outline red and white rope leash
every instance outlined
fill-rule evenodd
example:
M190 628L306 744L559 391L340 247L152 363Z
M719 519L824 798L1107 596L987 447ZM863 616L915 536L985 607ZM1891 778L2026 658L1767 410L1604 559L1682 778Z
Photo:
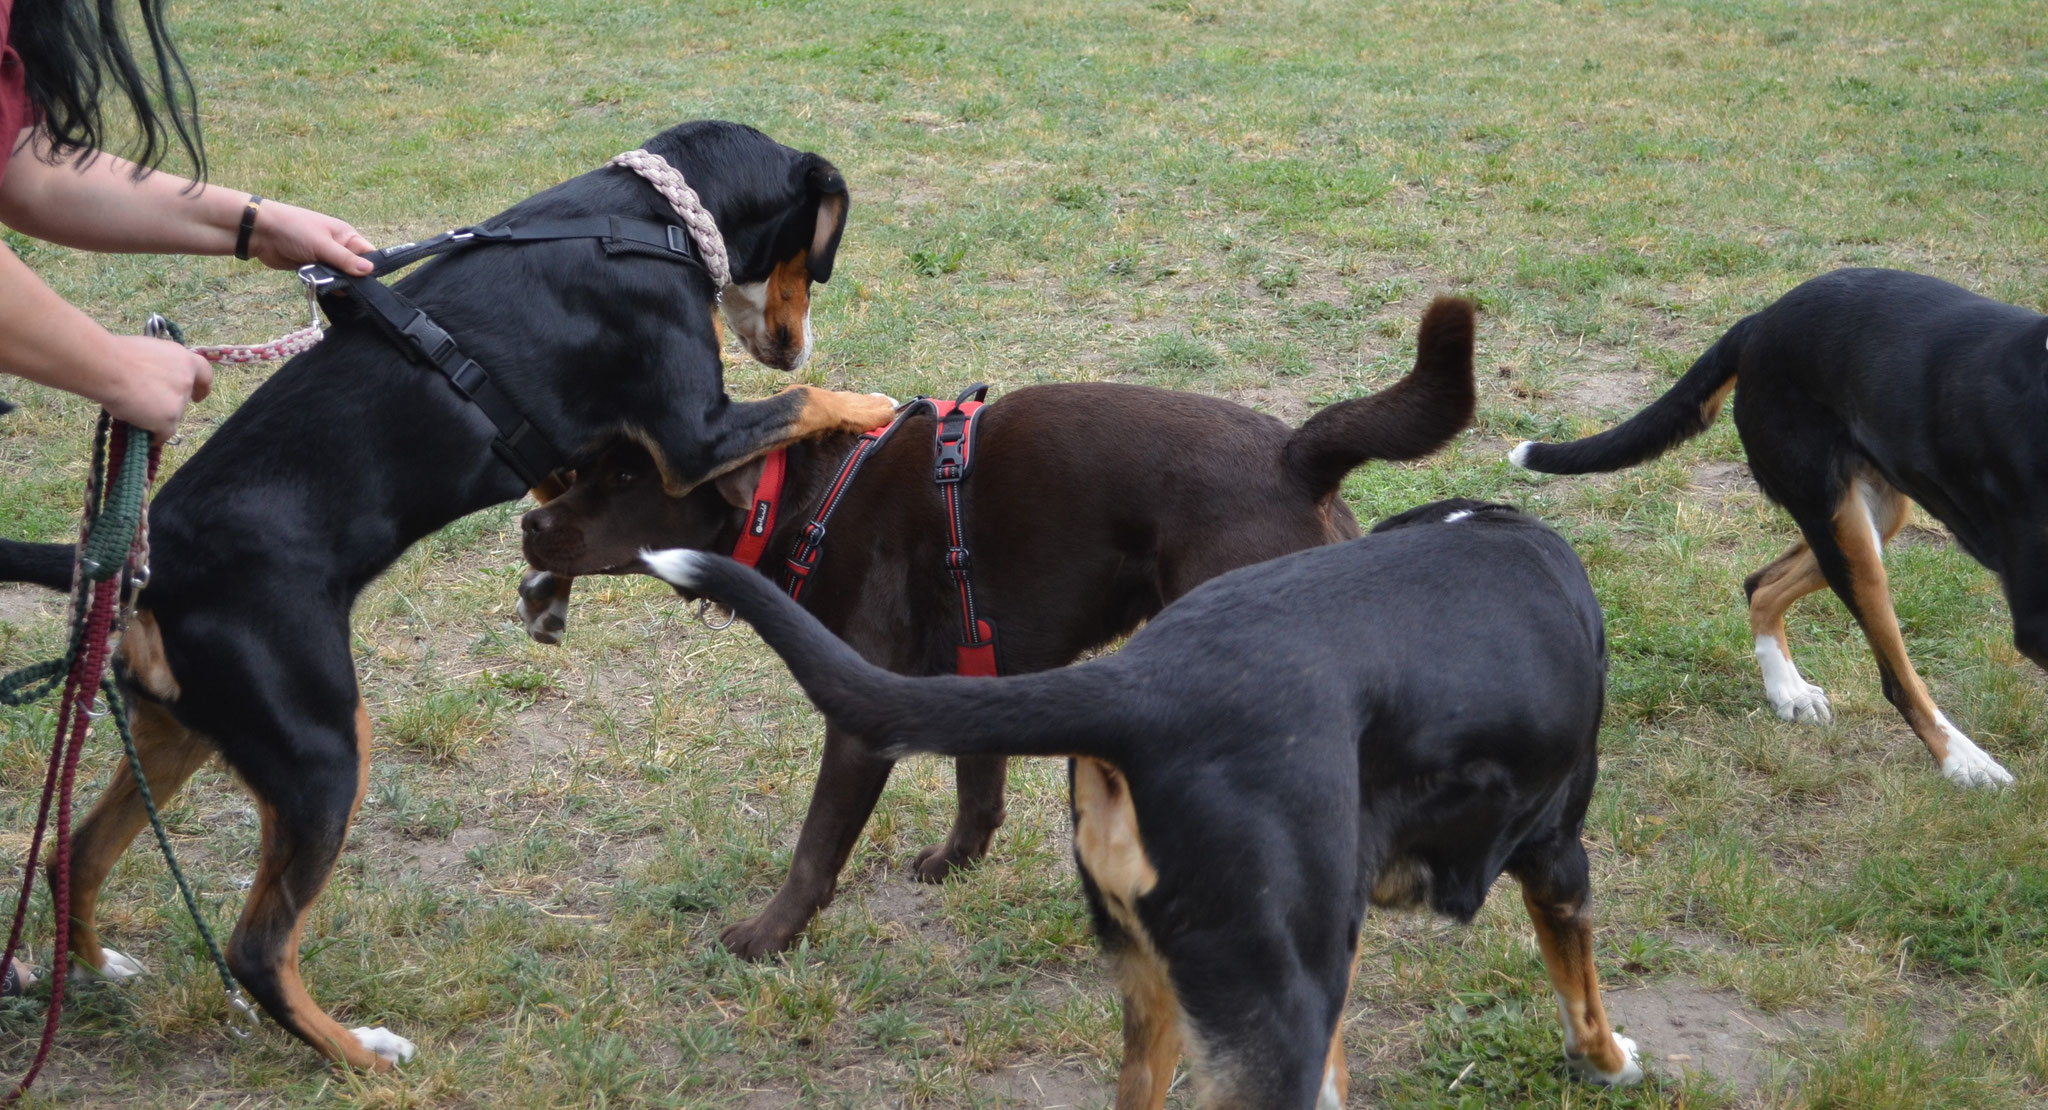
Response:
M312 324L266 343L246 345L213 345L191 346L190 350L211 362L236 364L286 359L308 350L320 342L325 333L317 324Z

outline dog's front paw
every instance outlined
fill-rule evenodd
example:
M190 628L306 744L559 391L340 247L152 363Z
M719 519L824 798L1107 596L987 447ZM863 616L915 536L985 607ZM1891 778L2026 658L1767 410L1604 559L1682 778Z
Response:
M1832 722L1831 704L1823 688L1800 679L1795 685L1789 688L1774 690L1767 689L1767 697L1776 716L1782 721L1815 724L1827 724Z
M2015 777L1994 759L1958 730L1943 715L1938 722L1946 734L1947 754L1939 766L1945 778L1965 788L1989 787L2000 788L2012 783Z
M417 1048L413 1042L390 1031L384 1027L360 1027L350 1030L364 1048L394 1066L406 1063L416 1055Z
M787 949L795 938L795 931L781 927L765 913L729 926L720 933L720 945L740 959L754 961Z
M1582 1055L1569 1057L1574 1067L1586 1081L1603 1086L1627 1086L1640 1082L1644 1075L1636 1043L1630 1038L1615 1033L1612 1037L1620 1059L1619 1066L1612 1071L1604 1070L1588 1056Z
M917 855L911 867L911 873L918 881L935 884L942 883L955 874L964 871L986 854L986 848L979 852L958 851L950 841L926 848Z
M566 625L567 607L567 591L561 590L555 575L544 571L533 571L523 578L518 589L518 614L531 639L544 644L559 645Z
M82 961L73 962L70 972L71 981L98 981L120 983L137 977L145 973L146 969L140 962L118 951L108 948L101 948L101 965L96 968Z

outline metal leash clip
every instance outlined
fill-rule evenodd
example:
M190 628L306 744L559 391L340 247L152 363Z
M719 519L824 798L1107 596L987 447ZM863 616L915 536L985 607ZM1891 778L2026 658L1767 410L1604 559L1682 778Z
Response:
M708 598L700 598L697 611L697 619L706 628L715 631L722 631L731 627L736 620L736 613L728 607L718 606L726 615L722 623L713 623L708 615L715 602Z
M224 1024L229 1035L239 1040L248 1040L260 1028L261 1014L249 1001L241 990L238 988L225 992L230 1012L227 1020Z

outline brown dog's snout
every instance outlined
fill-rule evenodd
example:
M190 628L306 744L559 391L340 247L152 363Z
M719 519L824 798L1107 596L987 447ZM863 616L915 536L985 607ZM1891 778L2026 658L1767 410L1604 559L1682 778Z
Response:
M565 564L580 555L583 544L581 529L564 520L562 515L542 506L530 511L522 517L523 550L529 564L544 569L565 570Z

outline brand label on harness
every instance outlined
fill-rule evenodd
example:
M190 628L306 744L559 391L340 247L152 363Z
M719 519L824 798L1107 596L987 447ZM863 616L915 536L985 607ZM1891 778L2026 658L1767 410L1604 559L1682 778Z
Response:
M751 535L759 536L764 533L773 504L771 500L757 500L749 531Z

